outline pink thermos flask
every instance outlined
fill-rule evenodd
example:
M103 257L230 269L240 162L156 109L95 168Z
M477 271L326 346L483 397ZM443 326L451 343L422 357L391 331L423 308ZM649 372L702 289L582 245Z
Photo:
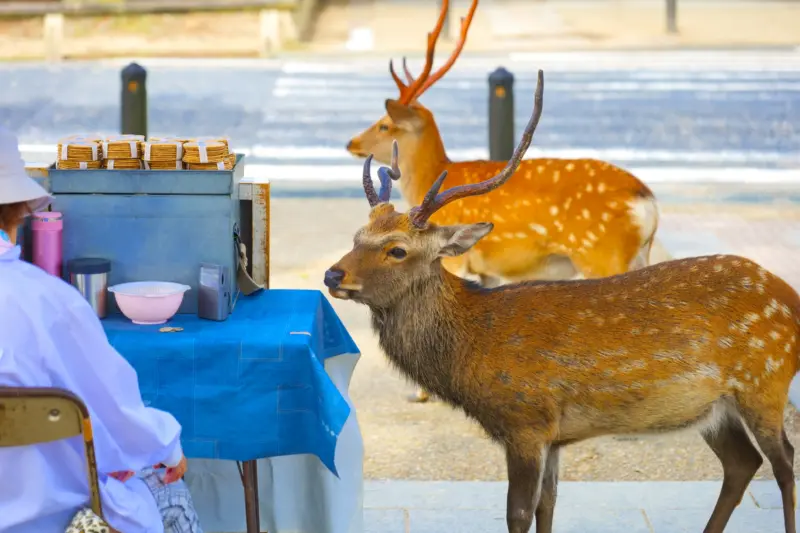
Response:
M35 212L31 222L32 246L32 263L38 266L50 274L60 278L62 274L62 233L63 225L62 214L58 212Z

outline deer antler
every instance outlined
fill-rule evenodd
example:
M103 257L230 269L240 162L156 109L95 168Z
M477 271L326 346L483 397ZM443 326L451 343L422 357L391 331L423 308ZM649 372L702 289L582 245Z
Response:
M449 0L442 0L442 8L434 30L428 34L428 39L425 66L420 76L412 82L410 81L408 86L404 84L394 69L392 60L390 60L389 66L390 72L400 92L399 102L403 104L407 104L411 102L431 72L434 56L435 46L444 24L446 14L449 7ZM407 78L411 78L410 70L404 67Z
M473 0L466 17L461 17L460 37L448 61L434 73L427 78L415 94L414 99L418 98L429 88L445 75L453 65L459 56L465 44L467 35L476 9L478 4L478 0Z
M517 170L526 151L531 143L534 132L541 116L543 100L543 71L539 69L533 113L511 158L504 169L497 175L480 183L457 186L440 193L438 193L447 175L446 171L441 174L431 187L420 205L411 209L409 216L415 227L422 228L427 227L427 221L435 212L451 202L463 198L487 193L503 185Z
M378 170L378 174L381 185L379 194L375 191L371 176L371 162L373 158L373 153L366 158L363 169L362 182L367 198L371 207L374 207L380 203L388 202L391 196L392 180L400 180L401 174L398 163L398 144L395 139L392 146L391 168L381 166Z

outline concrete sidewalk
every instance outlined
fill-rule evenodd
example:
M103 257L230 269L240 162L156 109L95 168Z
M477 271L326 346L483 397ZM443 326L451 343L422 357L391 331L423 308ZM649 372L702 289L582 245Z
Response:
M603 1L569 0L532 2L521 0L481 0L473 20L465 50L469 53L493 51L523 52L528 51L678 48L682 47L717 48L776 46L784 47L800 45L800 3L764 1L719 2L715 1L678 1L678 34L666 33L665 2L633 0ZM417 0L333 0L320 12L313 40L308 49L318 53L340 51L348 49L365 53L423 53L426 45L425 34L433 28L438 15L437 3ZM439 55L448 54L459 34L459 20L468 10L470 0L451 0L450 43L441 38L436 48ZM358 40L371 45L360 48ZM360 38L367 32L372 36Z
M701 531L710 516L719 493L721 482L560 482L554 533L677 533ZM374 481L365 483L365 533L499 533L507 531L505 521L506 494L507 484L503 482L442 482ZM779 492L775 481L753 481L726 529L726 533L775 533L783 530L783 517Z

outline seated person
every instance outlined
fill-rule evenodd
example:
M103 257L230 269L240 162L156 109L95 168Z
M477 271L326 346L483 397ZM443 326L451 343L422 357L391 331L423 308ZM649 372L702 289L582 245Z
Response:
M20 248L15 245L18 226L28 214L49 204L49 193L27 176L15 136L0 126L0 387L58 387L71 391L83 400L90 411L104 518L111 527L122 533L202 533L188 490L182 480L187 465L180 443L181 427L171 414L143 405L135 370L109 343L101 324L90 306L71 285L20 259ZM79 437L35 446L0 448L0 530L4 533L63 533L76 513L89 505L90 493L82 441ZM166 465L166 470L155 470L155 465Z

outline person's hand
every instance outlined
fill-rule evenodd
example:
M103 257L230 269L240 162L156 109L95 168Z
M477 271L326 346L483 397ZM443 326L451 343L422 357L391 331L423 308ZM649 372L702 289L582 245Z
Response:
M118 472L113 472L108 475L124 483L136 474L132 471L120 471Z
M167 467L163 464L157 465L153 468L166 468L166 472L163 481L166 484L170 484L178 481L183 478L187 470L187 461L184 455L178 464L174 467Z

